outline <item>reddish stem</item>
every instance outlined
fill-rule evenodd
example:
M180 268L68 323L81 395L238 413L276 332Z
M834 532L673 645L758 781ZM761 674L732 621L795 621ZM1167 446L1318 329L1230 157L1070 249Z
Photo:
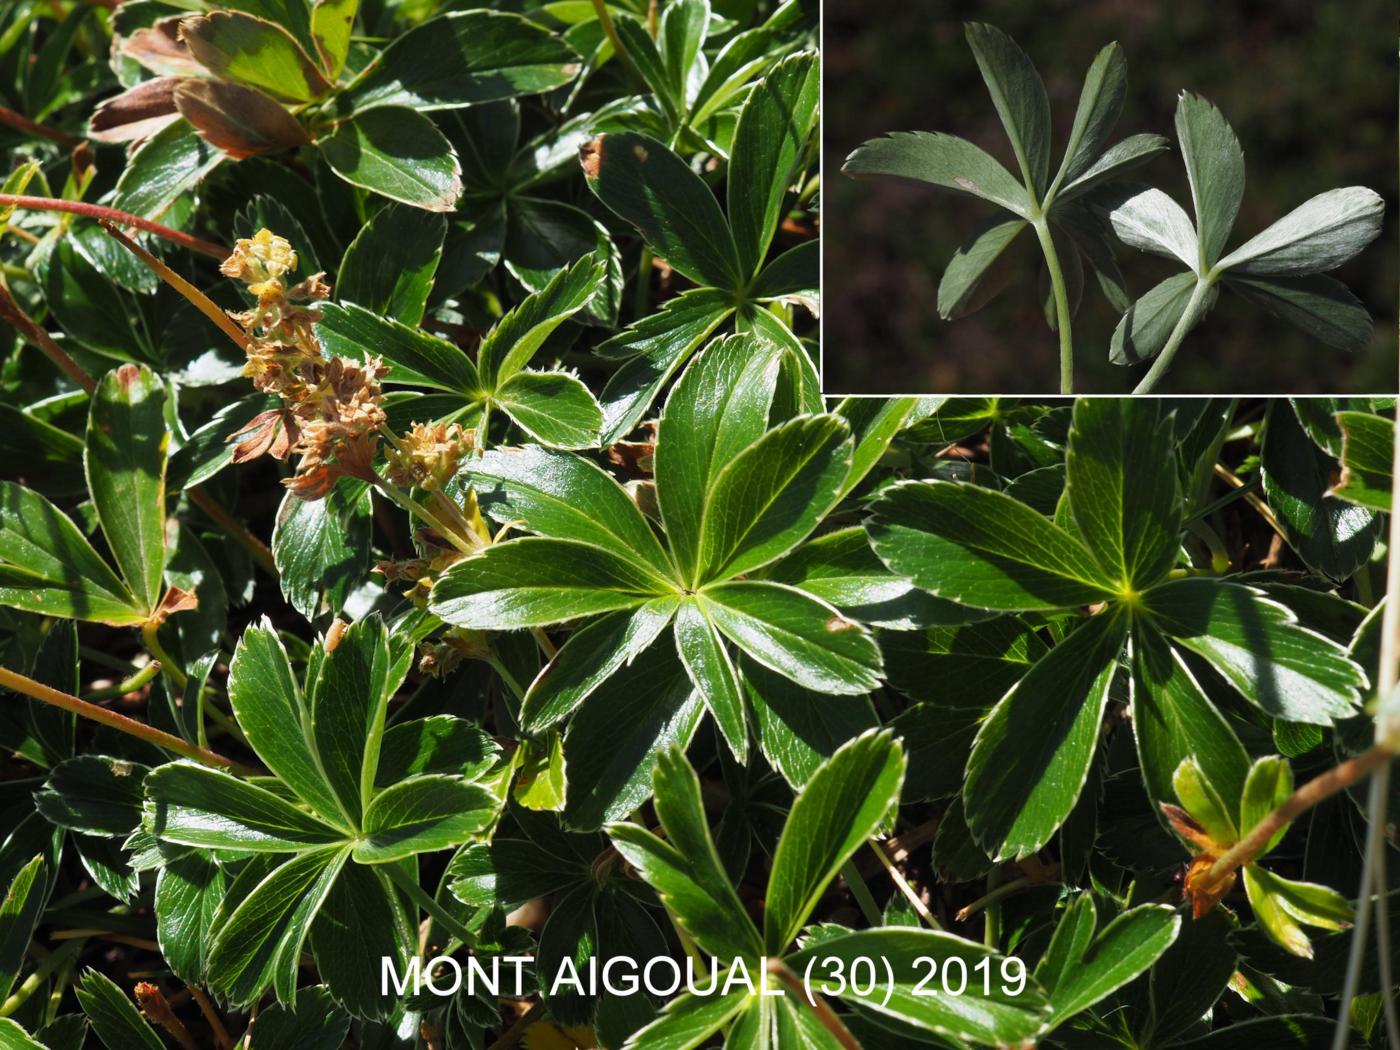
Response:
M96 391L96 381L82 369L58 343L20 307L5 284L0 280L0 318L11 324L29 342L37 348L90 395Z
M0 193L0 207L8 206L28 210L64 212L134 227L220 261L224 260L231 253L227 248L131 213L90 203L51 198Z
M60 130L47 127L7 107L0 106L0 124L4 124L25 132L42 137L66 147L76 146L85 140Z

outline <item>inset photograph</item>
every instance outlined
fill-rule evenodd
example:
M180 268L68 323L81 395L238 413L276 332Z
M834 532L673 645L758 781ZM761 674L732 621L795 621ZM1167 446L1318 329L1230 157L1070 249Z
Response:
M1306 3L1129 5L1107 0L1047 5L920 0L887 8L877 20L857 0L828 0L825 6L823 233L823 389L828 393L1190 393L1345 394L1396 390L1396 68L1393 22L1383 6Z

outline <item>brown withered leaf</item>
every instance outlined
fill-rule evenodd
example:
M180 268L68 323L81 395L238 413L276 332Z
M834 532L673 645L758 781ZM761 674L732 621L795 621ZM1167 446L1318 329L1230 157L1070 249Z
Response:
M142 82L122 93L101 103L94 112L89 123L89 137L100 142L128 142L147 139L179 117L174 98L175 90L180 81L178 77L161 77Z
M198 608L198 598L194 592L171 586L167 591L153 618L158 623L163 623L172 615L179 612Z
M174 91L174 103L179 112L207 142L236 159L293 148L307 142L306 135L296 120L282 105L255 89L221 81L203 80L187 80L179 84Z
M118 38L115 44L120 52L159 76L207 76L207 72L192 55L187 45L179 36L179 26L183 16L175 16L158 20L149 27L136 30L127 38Z
M1191 902L1193 918L1199 919L1211 911L1220 900L1227 895L1234 886L1237 876L1235 871L1230 871L1222 878L1212 883L1208 879L1210 869L1218 858L1208 853L1204 853L1194 858L1186 872L1183 885L1184 891Z

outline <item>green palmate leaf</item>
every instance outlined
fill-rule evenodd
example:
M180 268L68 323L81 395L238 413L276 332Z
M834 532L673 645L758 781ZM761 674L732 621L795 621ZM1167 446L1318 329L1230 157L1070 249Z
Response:
M563 40L518 14L492 11L452 12L428 21L396 38L347 90L340 104L359 114L374 107L408 107L421 111L467 106L516 96L542 93L569 82L579 72L579 55Z
M1083 399L1075 403L1066 464L1066 494L1078 531L1110 579L1117 579L1126 590L1139 592L1164 578L1177 558L1182 508L1175 465L1173 432L1170 419L1160 419L1158 404L1146 399Z
M406 108L387 106L356 115L340 124L336 131L320 143L321 153L331 169L345 181L396 200L432 211L451 211L461 193L460 165L451 144L425 115Z
M757 569L790 551L815 528L839 494L851 465L851 440L849 426L837 415L797 417L768 433L725 465L715 475L701 522L698 555L699 570L695 582L729 578Z
M1240 800L1239 828L1245 833L1259 823L1271 812L1284 803L1293 792L1293 778L1291 769L1286 760L1278 756L1265 756L1256 760L1250 769ZM1284 823L1255 856L1262 857L1275 847L1286 832L1289 825Z
M147 799L144 822L148 830L163 841L209 849L248 852L284 852L308 850L339 841L342 834L313 818L270 791L208 768L180 760L156 768L145 779Z
M142 780L149 767L131 761L97 755L80 755L65 760L54 767L44 785L34 794L35 806L51 823L69 830L97 836L127 836L140 824L143 797Z
M384 381L390 384L413 384L465 395L475 394L482 385L476 367L461 348L389 318L383 318L353 303L325 304L319 307L322 316L315 330L327 353L363 361L369 355L381 356L390 369Z
M1094 936L1095 919L1093 899L1087 892L1075 900L1062 920L1036 974L1048 994L1053 1008L1051 1027L1058 1025L1098 1002L1148 969L1174 943L1182 919L1167 905L1148 905L1124 911Z
M1328 276L1320 274L1293 278L1244 278L1227 274L1226 285L1275 316L1293 325L1326 345L1347 351L1362 351L1370 344L1374 327L1372 319L1359 299L1343 284Z
M1314 443L1300 423L1298 414L1287 402L1277 401L1270 408L1261 459L1264 490L1271 509L1284 527L1285 539L1311 569L1334 580L1343 580L1356 572L1369 559L1380 534L1381 521L1374 512L1327 495L1336 479L1336 461Z
M566 823L576 830L590 831L631 814L648 798L652 789L651 770L659 753L670 746L688 747L705 709L672 645L657 642L613 673L606 693L593 696L574 715L565 738L565 757L568 776Z
M576 377L567 373L526 371L515 374L497 389L492 400L528 435L548 446L570 449L594 448L598 443L598 433L603 421L602 409L586 386Z
M1105 47L1097 54L1086 75L1061 167L1055 181L1056 186L1072 183L1097 160L1120 115L1126 90L1126 63L1120 46L1115 42Z
M500 749L479 725L450 715L437 715L394 724L384 732L374 785L378 789L387 788L408 777L426 773L450 774L472 780L485 774L498 757Z
M113 207L148 218L157 218L164 214L180 196L194 187L225 158L225 154L204 141L187 122L180 120L165 127L142 144L131 157L117 183Z
M850 424L854 442L851 466L840 492L842 498L855 490L870 474L889 449L898 434L905 429L917 411L919 399L911 397L883 400L856 398L847 398L837 403L832 411Z
M808 240L772 259L759 273L751 289L752 298L759 301L776 300L780 302L802 304L815 315L819 310L820 290L820 240Z
M337 823L345 819L305 734L311 715L301 696L286 653L269 620L265 619L245 630L229 666L228 699L244 735L267 767L323 818Z
M667 554L637 504L615 480L592 461L579 456L532 446L492 448L470 463L470 474L480 507L500 523L513 522L543 536L587 543L635 560L664 578L673 572Z
M867 697L835 697L806 688L744 657L741 678L754 720L758 743L766 759L794 787L806 784L820 765L844 743L878 723Z
M627 58L633 64L655 96L670 122L676 122L680 117L679 108L683 101L677 89L672 85L665 60L656 42L642 21L628 14L622 14L614 20L614 26Z
M655 598L634 610L607 614L575 632L530 685L521 707L521 723L528 731L537 732L559 721L570 713L620 668L634 659L651 644L670 621L680 601L675 598Z
M386 876L376 869L348 863L341 870L314 921L310 933L319 977L335 990L336 1001L361 1018L391 1019L401 1008L399 999L381 983L385 959L390 960L401 974L416 951L418 930L414 923L417 914L408 915ZM295 1002L299 1012L316 1001L308 996L309 988L299 988ZM311 1016L323 1023L344 1015L322 1011ZM325 1050L334 1050L341 1042L331 1042ZM304 1044L299 1043L287 1050L302 1050Z
M1133 729L1142 775L1150 798L1155 802L1169 801L1173 798L1172 776L1183 760L1194 757L1208 782L1215 784L1224 798L1239 798L1249 767L1248 756L1229 724L1206 695L1179 652L1152 629L1135 629L1131 639L1131 696Z
M78 530L69 518L40 494L8 481L0 483L0 603L40 614L96 621L117 626L139 624L147 618L148 612Z
M1201 265L1201 251L1196 230L1187 214L1170 196L1155 188L1129 188L1112 207L1108 217L1114 231L1122 241L1140 250L1179 260L1196 274L1204 275L1208 268Z
M321 67L329 80L334 81L343 69L350 47L359 0L315 0L311 12L310 31L315 42Z
M158 376L143 366L125 365L105 375L95 391L88 420L85 461L88 484L103 532L132 594L148 615L155 613L163 592L165 513L165 476L170 435L164 419L166 392Z
M229 913L216 934L209 959L210 982L234 1003L245 1004L257 999L268 986L274 987L279 1001L291 1002L295 994L301 953L312 922L350 854L347 845L337 845L300 854L273 870Z
M1175 581L1155 587L1143 600L1154 626L1206 660L1244 696L1274 717L1324 726L1353 713L1366 677L1338 644L1299 625L1292 611L1247 586L1200 578Z
M413 327L421 321L442 251L448 223L441 216L395 203L381 209L360 231L345 252L334 286L337 297Z
M495 818L499 806L496 797L485 788L452 776L422 775L400 782L379 793L366 809L364 817L364 836L355 844L353 856L359 863L376 864L398 860L419 853L450 848L485 830Z
M975 838L995 860L1027 855L1041 849L1072 810L1088 774L1108 693L1127 630L1123 617L1111 611L1089 621L1033 665L1012 691L996 705L978 734L969 762L963 794L967 823ZM1026 726L1038 727L1033 735L1023 731Z
M654 1020L632 1034L624 1045L623 1050L688 1050L701 1045L712 1035L728 1024L749 1007L751 1001L746 991L741 990L727 995L700 996L685 993L669 1001Z
M95 970L87 970L73 988L79 1003L91 1024L93 1032L108 1050L164 1050L164 1044L142 1017L131 1000L110 978Z
M889 927L842 934L818 941L784 960L789 967L802 974L812 958L841 960L848 967L861 958L888 961L895 978L891 986L882 979L875 989L863 984L858 992L848 983L834 994L882 1016L912 1024L916 1031L935 1033L990 1046L1012 1046L1033 1039L1049 1018L1049 1004L1035 980L1016 981L1014 975L1025 971L1003 967L1004 959L989 947L943 932L910 928ZM948 988L959 988L958 974L965 970L970 974L988 974L987 985L976 975L959 994L940 994L942 975L948 974ZM824 968L814 968L813 983L820 989ZM937 974L932 984L919 985L933 972Z
M1346 411L1336 414L1343 436L1341 455L1342 475L1332 491L1339 498L1378 510L1390 512L1393 481L1394 423L1383 417L1361 412Z
M1217 788L1206 776L1194 757L1188 757L1182 761L1174 773L1172 782L1175 795L1189 814L1201 825L1215 842L1222 845L1234 844L1240 837L1241 830L1235 819L1233 807L1226 803Z
M256 89L222 81L189 79L179 83L174 92L174 103L179 112L199 133L204 140L235 159L297 147L307 142L306 133L284 106Z
M1007 267L996 267L999 261L1005 263L1009 258L1007 251L1029 224L1019 218L1006 221L994 219L959 248L946 267L938 289L938 308L940 317L949 320L974 311L999 292L1004 284L999 271Z
M718 474L746 448L763 436L778 377L779 365L776 347L753 337L736 336L715 342L693 360L672 389L658 426L655 464L657 499L670 546L684 579L699 579L701 531Z
M629 358L605 385L600 399L604 407L603 444L614 443L634 428L651 405L666 382L711 333L734 313L731 297L719 289L703 288L686 291L663 304L661 310L644 318L630 328L594 349L602 357Z
M1155 134L1135 134L1107 149L1077 178L1063 187L1056 195L1057 202L1064 204L1081 197L1111 180L1119 178L1169 149L1167 139ZM1063 207L1057 210L1062 218L1065 211Z
M688 78L704 43L709 27L711 12L708 0L679 0L666 6L661 18L658 35L661 58L666 72L667 84L672 97L682 104L685 99Z
M892 486L875 504L867 528L875 551L891 570L938 596L979 608L1013 610L1050 609L1096 603L1112 597L1112 584L1083 543L1025 505L1003 494L964 483L944 482L907 482Z
M1245 177L1243 152L1233 130L1217 108L1205 99L1187 92L1181 92L1176 113L1176 129L1191 188L1200 240L1199 261L1187 263L1202 274L1210 270L1220 258L1233 227L1243 196Z
M1331 930L1343 929L1351 924L1352 909L1341 895L1324 886L1288 880L1274 874L1257 864L1247 864L1243 870L1244 886L1258 925L1269 938L1292 954L1311 959L1314 953L1313 946L1300 924L1312 925Z
M841 171L851 177L891 176L914 180L983 198L1024 217L1029 214L1030 206L1025 187L996 160L978 147L961 138L940 133L916 132L899 132L864 143L846 159Z
M851 855L885 823L903 784L906 760L889 731L871 731L844 745L814 772L794 802L774 856L765 909L764 945L769 954L780 954L791 945L834 876Z
M748 731L743 697L735 668L722 639L713 622L707 617L701 599L680 602L673 626L677 652L700 696L713 716L737 761L746 763L748 752Z
M763 953L763 941L739 899L714 848L701 801L699 781L679 748L671 748L658 754L654 781L656 811L666 835L665 841L636 824L612 824L606 829L616 848L658 892L670 911L702 948L720 958L754 960Z
M479 554L454 564L436 581L429 604L433 612L450 623L481 629L510 629L551 624L590 615L635 607L669 589L652 571L627 558L598 547L572 541L541 538L525 538L492 545Z
M0 1046L4 1046L8 1050L49 1050L44 1045L38 1042L25 1031L21 1025L9 1018L0 1018ZM79 1037L86 1036L84 1030Z
M272 538L272 549L279 576L279 585L286 600L310 621L329 613L339 613L353 589L362 582L369 556L372 505L369 486L355 478L339 481L324 500L306 501L288 492L279 508Z
M550 334L562 323L586 305L596 292L605 275L605 267L591 256L585 256L570 267L561 271L540 291L530 295L498 321L483 339L478 353L477 364L483 381L489 389L496 387L523 369L533 358Z
M294 1005L272 1004L258 1013L258 1030L255 1037L257 1050L335 1050L344 1044L352 1019L338 1004L325 986L299 988ZM318 0L316 11L325 3L335 0Z
M878 686L881 664L879 650L867 630L829 605L791 586L759 581L742 581L707 586L700 594L702 610L721 632L759 663L810 689L841 694L862 694Z
M1258 275L1298 275L1315 274L1334 269L1358 254L1379 235L1385 206L1382 197L1366 187L1353 186L1331 190L1313 197L1221 260L1219 269Z
M738 248L741 272L752 274L759 270L778 225L782 204L816 119L819 91L819 64L815 52L804 52L786 58L753 87L740 112L734 133L727 187L728 214Z
M1043 82L1031 61L1009 36L992 26L981 23L968 23L965 27L967 39L1009 139L1026 183L1038 198L1043 196L1048 180L1051 130L1049 101Z
M295 39L279 25L240 11L216 11L208 15L185 19L180 26L180 35L197 61L216 76L263 90L288 102L307 103L329 91L329 84Z
M956 709L979 711L998 701L1048 650L1036 632L1013 617L1001 617L987 622L955 627L932 627L923 631L886 631L879 635L889 683L915 699L936 702L941 710ZM956 691L947 689L948 682L958 682Z
M44 908L48 895L48 883L46 863L42 856L35 856L19 870L11 881L0 904L0 994L8 997L18 976L36 924Z
M213 917L227 889L227 881L222 869L211 857L194 850L160 868L155 889L156 930L161 952L172 971L184 981L202 983L205 978Z
M151 357L149 341L133 323L128 303L106 276L76 248L76 242L65 238L54 246L40 273L45 302L66 333L87 349L123 361Z
M741 264L733 235L713 193L682 159L660 142L646 135L622 132L601 135L583 150L583 169L590 189L615 213L638 228L651 249L675 269L698 284L735 290L744 282L746 270Z

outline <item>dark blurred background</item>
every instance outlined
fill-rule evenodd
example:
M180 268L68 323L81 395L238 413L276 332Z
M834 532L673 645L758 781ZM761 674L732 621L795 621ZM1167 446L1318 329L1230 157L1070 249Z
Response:
M1051 172L1057 171L1085 72L1099 48L1116 39L1123 45L1130 83L1114 141L1141 131L1166 135L1174 147L1131 176L1161 187L1191 212L1190 194L1172 127L1177 95L1185 87L1219 105L1241 140L1246 160L1247 187L1230 249L1317 193L1346 184L1368 185L1387 199L1382 238L1332 276L1346 282L1368 307L1377 325L1371 348L1354 356L1325 347L1228 291L1182 347L1163 392L1352 393L1396 391L1397 219L1397 78L1394 0L1172 0L898 0L824 0L823 387L829 393L958 392L1050 392L1057 388L1058 343L1040 313L1036 252L1003 295L977 313L946 323L938 318L935 295L943 269L958 245L995 211L993 204L890 178L853 181L839 172L848 153L865 140L896 130L945 131L974 141L1015 172L1017 166L962 31L964 20L988 21L1013 36L1039 69L1050 94L1054 132ZM1146 369L1110 365L1106 349L1118 317L1090 279L1075 325L1077 392L1127 392ZM1118 258L1134 298L1177 269L1172 263L1119 245Z

